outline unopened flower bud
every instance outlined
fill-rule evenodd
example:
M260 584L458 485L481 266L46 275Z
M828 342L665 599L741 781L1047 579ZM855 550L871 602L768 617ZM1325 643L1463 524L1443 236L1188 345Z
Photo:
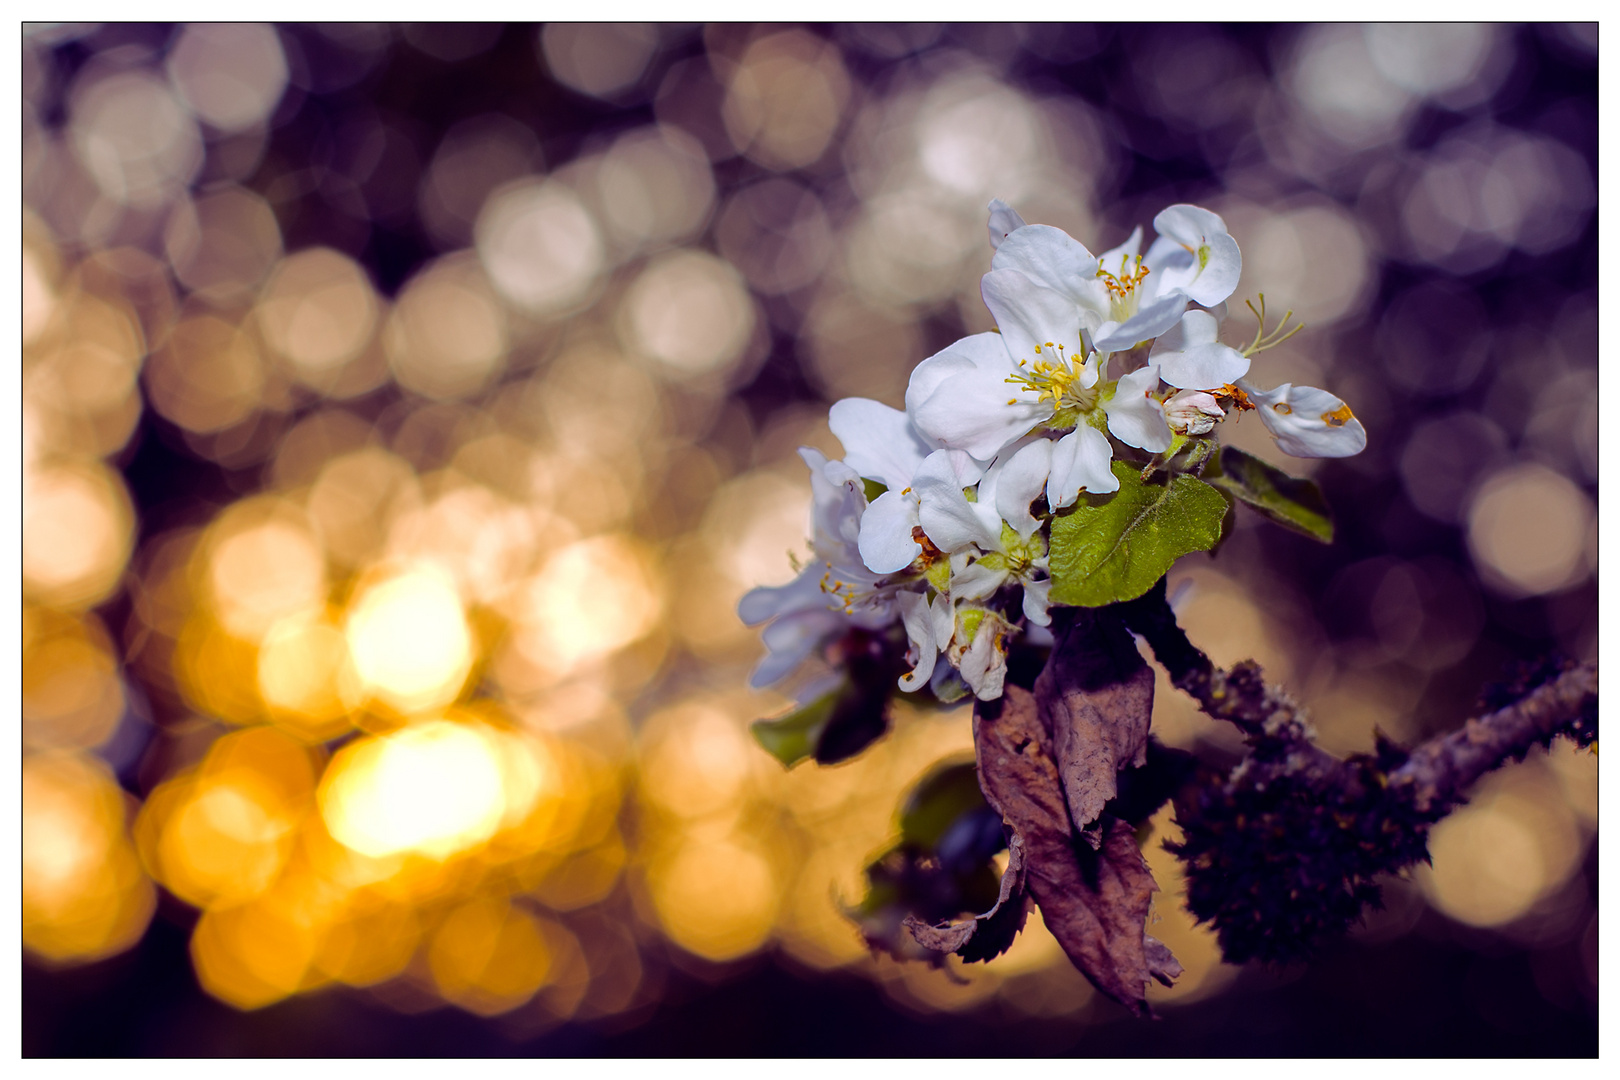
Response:
M1225 416L1224 412L1216 398L1204 391L1182 390L1173 395L1164 402L1165 419L1172 430L1180 434L1196 436L1206 434Z

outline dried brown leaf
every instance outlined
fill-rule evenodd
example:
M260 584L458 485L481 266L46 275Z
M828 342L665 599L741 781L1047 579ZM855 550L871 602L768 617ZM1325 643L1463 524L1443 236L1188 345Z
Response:
M1080 609L1034 685L1042 723L1050 739L1072 823L1095 850L1102 838L1093 825L1118 790L1117 775L1121 769L1145 764L1153 701L1154 677L1122 622L1099 612Z
M1026 886L1041 909L1047 926L1076 966L1100 990L1142 1015L1150 1015L1144 992L1149 979L1169 984L1181 971L1168 949L1144 932L1155 884L1128 824L1110 816L1100 819L1098 851L1076 842L1057 766L1050 752L1035 696L1010 683L999 701L980 704L975 711L974 730L981 786L988 801L1001 813L1023 846Z
M933 927L912 915L905 916L904 925L919 944L943 953L962 952L966 961L987 960L1004 952L1022 928L1027 912L1024 885L1024 852L1022 839L1015 835L1009 843L1009 863L1001 878L997 903L987 911L968 920ZM965 949L971 941L976 947Z

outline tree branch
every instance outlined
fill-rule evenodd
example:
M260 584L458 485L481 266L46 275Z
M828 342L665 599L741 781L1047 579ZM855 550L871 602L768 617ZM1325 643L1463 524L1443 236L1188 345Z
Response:
M1585 743L1596 736L1597 670L1594 662L1583 663L1536 688L1515 703L1481 717L1469 719L1463 727L1447 735L1434 738L1416 748L1405 763L1390 774L1390 783L1421 812L1443 811L1461 801L1463 792L1482 776L1508 760L1520 757L1533 746L1565 733Z
M1380 895L1377 879L1427 857L1427 830L1462 800L1466 789L1487 772L1562 734L1586 746L1597 737L1597 676L1595 663L1575 665L1547 660L1526 668L1512 684L1489 692L1496 709L1407 752L1380 737L1374 752L1339 759L1316 746L1303 710L1282 689L1266 685L1258 665L1245 661L1224 672L1188 640L1167 604L1162 580L1154 590L1118 608L1127 626L1145 638L1176 686L1194 698L1208 715L1236 724L1248 738L1250 753L1223 778L1182 790L1175 811L1184 839L1168 846L1186 865L1189 910L1215 926L1225 959L1288 962L1310 954L1318 942L1351 926Z
M1117 606L1126 625L1146 640L1176 687L1190 695L1207 715L1233 724L1252 738L1269 740L1290 747L1290 771L1332 771L1339 763L1337 758L1316 746L1305 710L1282 688L1266 684L1260 665L1252 661L1242 661L1229 670L1216 667L1205 653L1190 642L1166 600L1164 579L1138 599Z

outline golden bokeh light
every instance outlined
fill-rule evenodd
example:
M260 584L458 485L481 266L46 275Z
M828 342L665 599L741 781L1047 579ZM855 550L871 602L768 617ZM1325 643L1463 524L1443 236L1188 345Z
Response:
M582 540L551 555L539 572L520 588L512 645L532 666L562 675L636 641L654 628L663 612L663 590L660 576L645 547L627 536L609 535Z
M451 911L433 934L427 953L435 985L444 998L479 1015L495 1015L509 1011L529 1000L545 984L552 965L551 951L534 916L498 900L474 900Z
M77 293L53 301L52 307L59 320L52 324L53 332L38 344L45 347L29 354L25 366L25 385L29 393L38 394L62 411L100 412L119 406L131 392L145 352L140 326L125 305L111 303L92 294Z
M338 453L327 457L306 498L306 510L319 533L325 550L334 561L347 566L358 566L376 555L384 545L394 512L418 504L422 495L409 463L379 447L367 447L347 453Z
M378 302L366 273L350 258L328 247L304 249L281 260L270 276L255 312L269 348L290 365L300 381L320 389L331 385L343 368L355 359L372 338L378 316Z
M781 884L770 861L751 838L733 836L715 839L691 838L659 853L646 868L647 888L659 923L674 943L706 960L721 961L733 959L758 949L771 934L780 901Z
M328 928L316 963L334 979L351 986L370 986L396 977L404 971L416 952L421 932L413 907L374 900L357 904Z
M1490 477L1475 494L1468 512L1468 544L1476 563L1499 589L1516 596L1544 594L1566 588L1584 579L1591 572L1589 531L1595 525L1596 513L1587 495L1562 475L1542 465L1528 464L1507 469Z
M224 628L242 639L257 640L279 619L321 608L326 599L327 583L322 549L297 507L283 500L263 499L238 502L214 524L208 551L207 575L216 612Z
M729 264L703 252L682 251L659 258L649 265L633 285L625 301L625 320L630 342L675 375L700 375L728 368L740 358L755 324L755 310L738 273Z
M203 912L192 932L191 955L199 981L207 992L240 1010L258 1009L290 996L309 985L316 941L306 928L268 904L252 903L240 906Z
M174 327L163 347L148 359L144 372L148 402L165 418L192 432L208 433L231 427L248 417L261 403L266 381L263 359L254 341L237 326L214 315L198 314L187 318Z
M1526 915L1541 900L1558 890L1578 867L1583 844L1573 815L1559 796L1557 783L1547 769L1530 767L1493 776L1469 804L1433 826L1429 840L1430 864L1418 868L1415 876L1431 903L1453 919L1477 927L1502 926Z
M282 95L288 80L287 62L275 29L265 24L223 23L186 25L169 52L165 66L172 82L191 110L216 129L227 132L241 131L266 120Z
M247 776L200 781L166 824L160 848L164 884L179 897L199 907L228 906L252 898L268 888L285 863L291 823L288 812Z
M471 632L453 581L442 571L425 565L383 578L360 592L349 610L344 630L355 669L366 692L401 713L413 713L446 704L458 697L473 661Z
M143 807L135 830L148 866L169 891L200 909L229 908L259 897L276 883L292 852L298 825L312 810L317 765L305 749L285 735L260 726L217 739L197 770L176 776L155 790Z
M551 76L572 89L584 94L604 98L610 97L635 83L640 77L659 42L658 29L650 24L634 23L594 24L549 23L540 30L540 50Z
M25 594L49 605L77 609L91 606L106 598L118 583L130 555L134 532L133 510L121 477L98 463L63 464L35 470L23 477L22 538L22 569Z
M508 807L499 747L476 728L436 719L385 736L361 739L338 752L321 784L320 810L333 837L363 855L379 858L412 851L438 860L488 840L499 827Z
M431 398L457 398L477 392L505 364L508 335L505 317L483 271L469 257L451 256L421 272L405 287L388 319L383 340L395 378L405 387Z
M484 205L475 227L477 254L495 287L511 304L536 316L556 316L573 309L588 296L604 266L605 254L598 227L572 190L557 181L529 180L516 182L495 192Z
M537 534L536 517L542 517L480 485L459 482L453 473L428 477L428 483L442 492L430 502L402 509L390 523L386 548L388 558L399 563L435 567L452 578L464 597L478 603L490 603L503 594L532 564L542 537ZM516 451L497 458L497 469L523 465L524 449L496 436L490 449L498 455L504 450ZM472 459L478 456L468 446L457 459L472 468ZM383 495L387 488L376 489L373 495Z
M661 711L648 719L639 738L641 788L659 807L682 817L700 818L736 810L744 796L752 792L755 769L765 764L751 739L732 715L712 705L693 703Z
M706 222L715 198L715 183L702 145L677 127L662 125L633 131L619 138L601 159L595 175L595 191L602 208L602 223L609 239L618 245L631 248L677 242L695 235Z
M23 742L31 748L94 749L113 735L125 708L125 696L113 643L97 620L87 617L81 621L44 608L26 607L23 613L21 704Z
M352 725L350 711L358 705L364 692L349 655L348 640L334 619L303 613L283 618L271 626L261 642L258 657L258 688L278 725L310 742L323 742L345 733Z
M155 908L155 892L142 870L126 834L124 796L105 766L91 758L62 754L37 754L24 757L22 779L22 926L23 945L35 957L54 963L83 963L121 952L140 938Z
M71 127L76 155L103 194L118 203L144 208L163 204L195 177L203 161L201 138L194 120L163 79L138 69L83 80L74 88Z
M165 229L165 249L176 277L195 294L220 304L243 298L261 282L281 253L282 236L273 210L263 197L234 185L222 185L176 206Z
M840 123L851 94L850 80L837 49L823 39L801 30L788 30L761 38L747 47L729 81L723 111L726 128L738 150L768 168L783 171L811 164L823 155Z
M24 246L20 280L22 305L21 314L22 341L27 345L39 336L49 324L59 298L50 277L50 261L33 243Z

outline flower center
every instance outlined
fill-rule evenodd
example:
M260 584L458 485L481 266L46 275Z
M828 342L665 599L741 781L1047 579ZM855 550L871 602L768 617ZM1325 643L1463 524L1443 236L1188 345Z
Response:
M1142 264L1141 256L1122 256L1118 275L1099 267L1097 273L1109 295L1112 321L1123 322L1136 313L1139 301L1136 289L1151 271Z
M1097 388L1083 386L1081 372L1075 369L1065 354L1064 346L1047 342L1044 350L1055 350L1058 360L1039 359L1032 366L1027 359L1018 361L1019 370L1004 380L1022 390L1036 394L1036 404L1049 399L1055 411L1066 408L1077 408L1085 413L1094 409L1098 398ZM1037 355L1043 354L1042 346L1036 346ZM1016 399L1009 399L1008 405L1016 404Z
M854 582L845 581L835 576L837 571L829 561L827 568L820 581L820 590L829 597L829 610L841 611L846 615L853 615L857 606L871 602L876 598L877 590Z
M1001 533L1002 557L1009 575L1020 580L1027 579L1036 563L1048 553L1047 544L1038 530L1027 539L1022 538L1009 524L1003 521Z

